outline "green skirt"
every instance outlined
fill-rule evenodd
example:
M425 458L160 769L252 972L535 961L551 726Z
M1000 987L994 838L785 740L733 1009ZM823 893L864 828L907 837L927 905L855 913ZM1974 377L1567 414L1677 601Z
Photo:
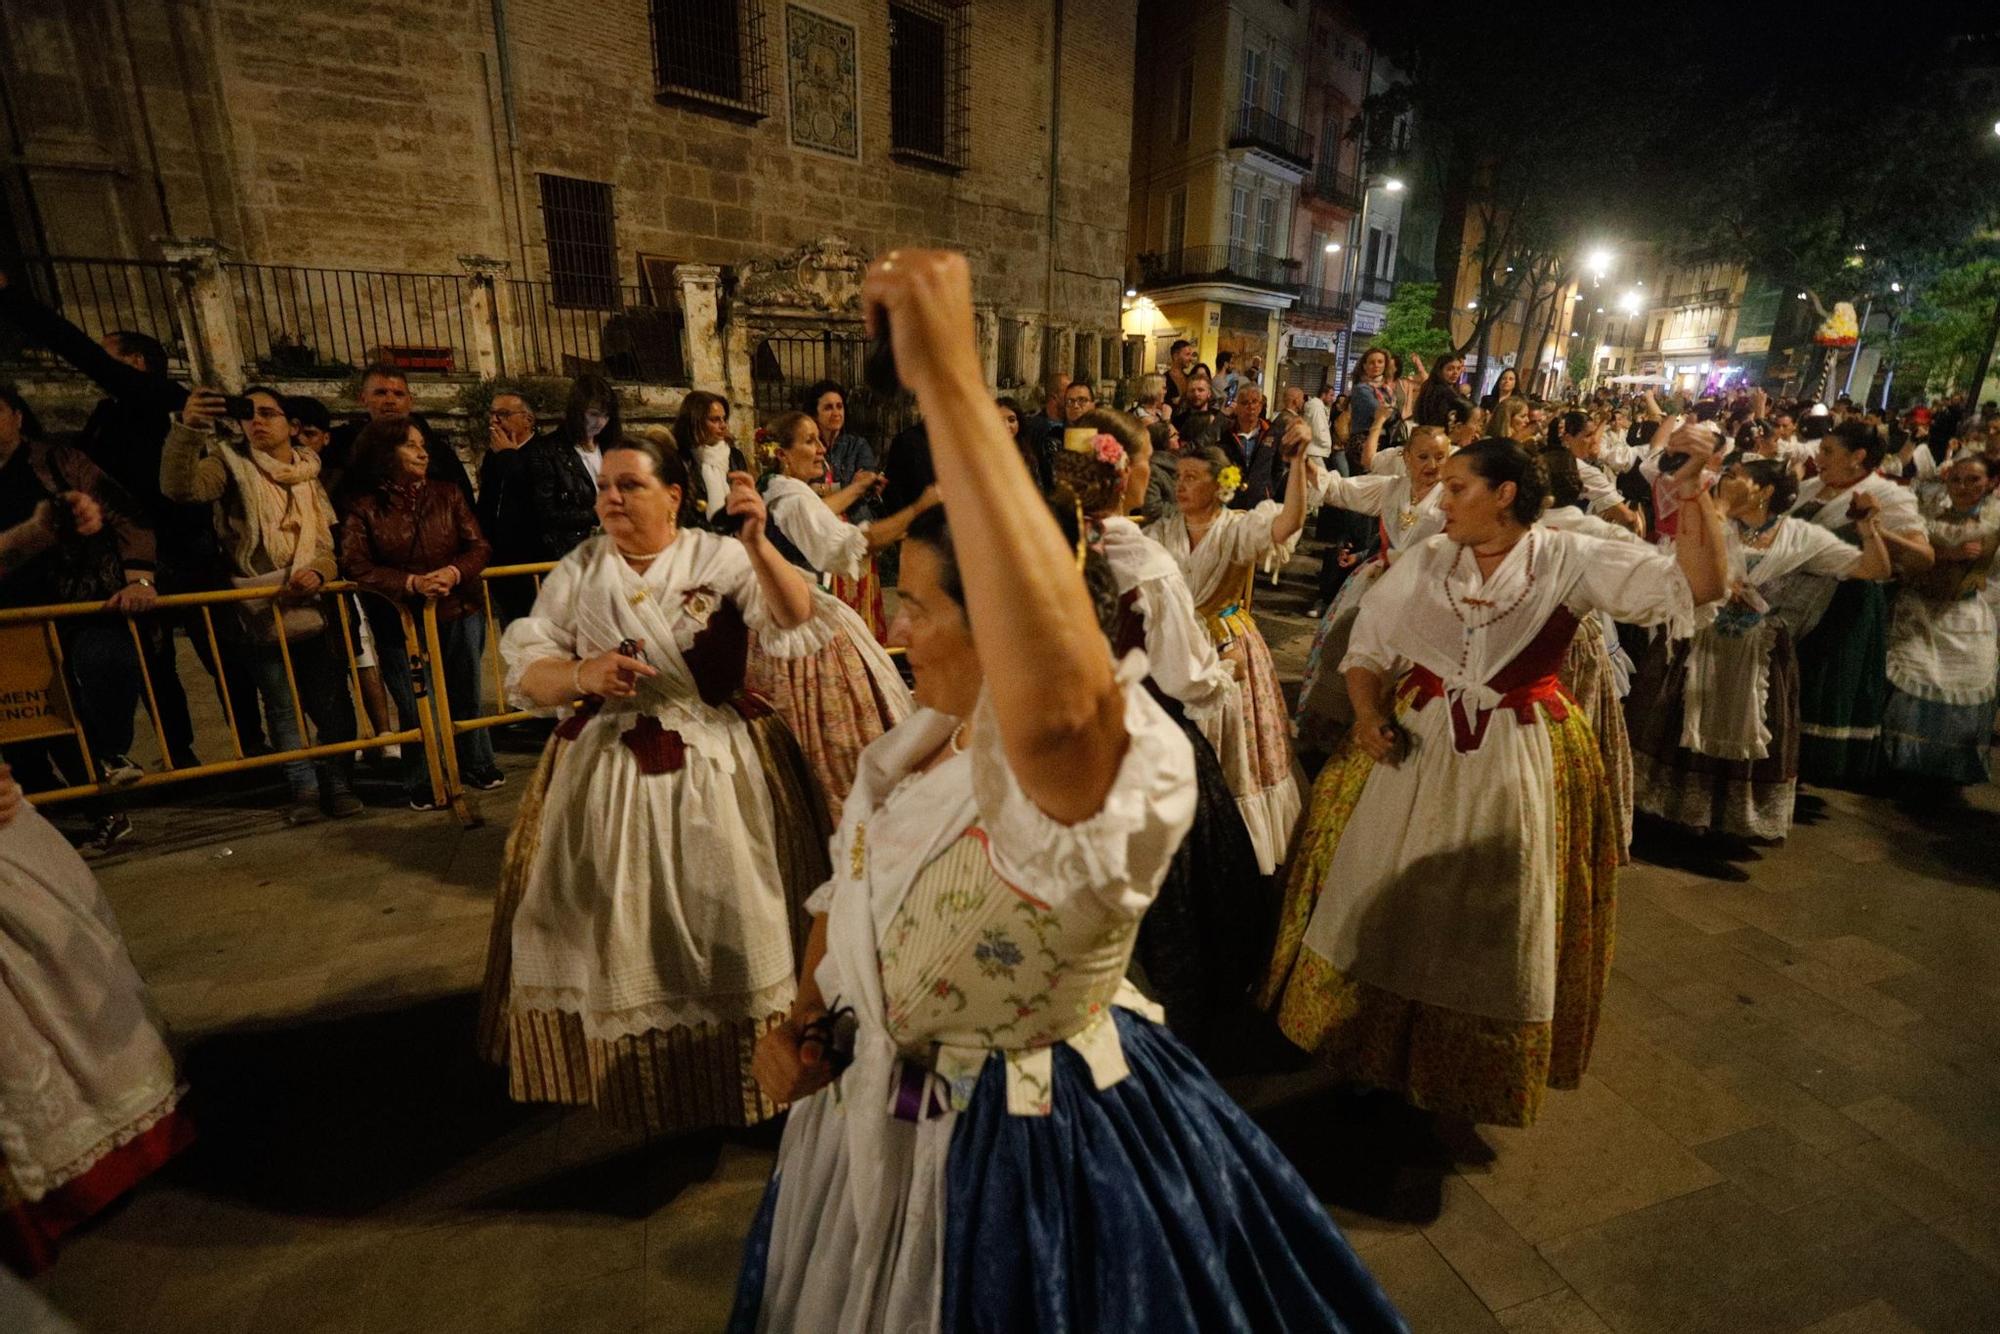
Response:
M1886 595L1883 584L1849 579L1840 583L1823 618L1798 644L1800 717L1799 780L1813 785L1852 788L1865 787L1874 780L1880 764L1881 728L1888 692L1886 673Z

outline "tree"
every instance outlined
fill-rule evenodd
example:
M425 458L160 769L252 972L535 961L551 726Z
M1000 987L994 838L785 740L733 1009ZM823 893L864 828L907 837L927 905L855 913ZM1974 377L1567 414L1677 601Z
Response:
M1407 372L1412 368L1412 356L1431 362L1455 349L1449 330L1436 326L1434 307L1437 284L1405 283L1398 285L1387 308L1383 326L1371 340L1369 346L1392 352L1404 360Z
M1907 313L1901 318L1890 352L1903 383L1944 392L1965 388L1983 353L1991 346L1994 312L2000 301L2000 259L1983 256L1944 270L1917 290Z

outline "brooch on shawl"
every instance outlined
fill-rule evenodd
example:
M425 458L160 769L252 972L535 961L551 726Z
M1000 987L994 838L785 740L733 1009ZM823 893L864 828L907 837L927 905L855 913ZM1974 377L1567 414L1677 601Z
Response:
M682 598L681 613L704 629L721 604L721 600L711 587L702 586L687 591Z

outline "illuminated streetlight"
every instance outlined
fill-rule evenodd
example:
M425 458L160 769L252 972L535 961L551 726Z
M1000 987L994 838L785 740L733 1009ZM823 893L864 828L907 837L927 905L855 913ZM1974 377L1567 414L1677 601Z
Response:
M1398 193L1404 190L1405 187L1404 182L1396 178L1390 178L1384 182L1384 189L1391 193Z
M1801 301L1805 301L1809 299L1807 293L1802 291L1796 294L1796 298Z
M1890 285L1890 290L1894 293L1899 293L1903 290L1900 282L1892 282Z
M1125 290L1124 296L1128 298L1137 297L1137 291L1133 288L1129 288Z
M1612 261L1612 257L1609 251L1601 247L1590 252L1586 259L1587 266L1600 275L1608 269Z
M1637 291L1624 294L1619 300L1618 304L1621 309L1629 315L1637 312L1641 305L1641 299Z
M1595 308L1595 313L1600 315L1604 313L1604 308L1602 307Z
M1324 252L1328 254L1335 254L1340 252L1342 248L1339 242L1329 242L1324 247Z

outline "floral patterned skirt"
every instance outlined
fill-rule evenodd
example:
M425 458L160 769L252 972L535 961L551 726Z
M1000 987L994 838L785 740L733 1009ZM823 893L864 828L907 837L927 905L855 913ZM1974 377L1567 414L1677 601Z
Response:
M846 796L851 791L861 750L900 721L902 713L877 686L859 649L846 634L836 634L823 650L807 658L779 659L759 651L753 638L746 679L751 689L768 698L790 727L820 787L833 824L838 825Z
M1235 793L1257 852L1260 870L1267 875L1285 862L1302 804L1299 776L1291 741L1291 726L1276 668L1265 640L1252 617L1239 609L1204 618L1219 652L1236 664L1242 680L1240 697L1250 758L1250 790Z
M1598 745L1611 798L1611 805L1621 863L1629 863L1634 803L1634 761L1621 700L1618 695L1600 621L1592 615L1580 623L1558 675L1563 686L1576 701L1590 721Z
M1535 1121L1546 1088L1576 1088L1587 1066L1612 958L1617 866L1620 852L1599 750L1582 708L1557 721L1543 713L1553 754L1556 840L1558 860L1554 1012L1550 1022L1510 1022L1429 1005L1353 979L1303 944L1321 892L1339 893L1326 874L1375 763L1366 753L1345 742L1319 776L1283 897L1277 947L1260 998L1290 1040L1351 1081L1397 1092L1419 1107L1483 1123L1525 1126Z
M861 575L857 579L836 575L832 578L832 593L857 612L878 642L887 642L888 622L885 609L882 579L879 572L877 553L870 553L866 558Z

